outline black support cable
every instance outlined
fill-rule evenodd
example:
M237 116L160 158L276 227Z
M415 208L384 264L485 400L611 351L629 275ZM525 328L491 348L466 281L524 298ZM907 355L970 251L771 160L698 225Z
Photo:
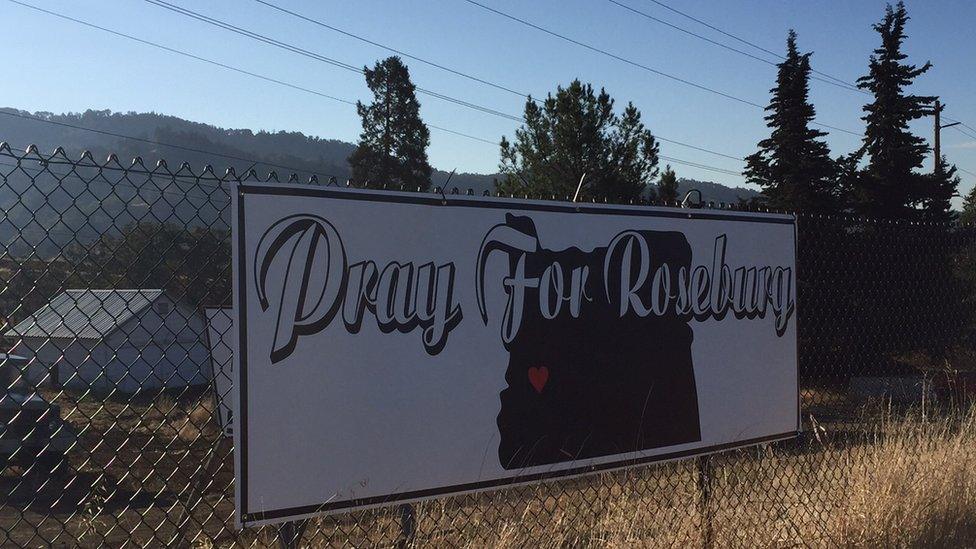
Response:
M786 59L781 53L775 52L719 28L691 15L670 6L659 0L648 0L670 11L704 26L712 30L737 41L780 59ZM838 78L823 72L811 69L811 72L832 80L843 85L853 87L855 91L863 93L868 93L853 86L844 79Z
M0 115L5 115L33 121L111 136L123 139L132 140L185 150L204 154L208 154L265 165L298 172L309 173L328 178L333 176L305 169L292 167L208 151L138 137L61 122L5 111L0 111ZM718 173L737 176L742 176L736 171L712 166L663 155L658 155L661 159ZM487 140L481 140L489 144L500 145L500 143Z
M671 6L660 0L647 0L674 13L697 23L734 40L780 59L785 59L785 56L781 54L758 45L737 35L733 34ZM824 72L811 68L811 72L815 74L834 81L840 86L867 95L872 95L868 91L858 88L847 80L836 77ZM976 131L976 128L965 123L960 124L972 131ZM636 12L637 10L623 5L614 0L608 0ZM946 120L953 122L957 121L945 116ZM665 22L657 20L667 25L674 26ZM688 32L683 29L678 29Z
M954 125L950 127L961 133L967 137L974 139L976 139L976 134L972 133L965 129L962 128L966 127L961 123L958 125ZM947 120L951 122L955 122L948 119Z
M92 28L163 50L249 76L297 90L346 104L355 105L355 101L340 98L284 81L272 78L190 53L123 33L85 21L51 11L17 0L7 0L12 3L72 22ZM312 20L294 12L281 8L263 0L254 0L260 3L336 31L389 50L409 58L417 60L442 69L483 83L490 86L505 90L518 95L529 96L519 92L486 80L475 77L436 63L416 57L406 53L335 28L321 22ZM82 130L111 135L119 138L136 140L174 148L251 162L279 168L310 173L316 173L308 170L299 169L267 162L260 162L240 157L196 149L179 145L169 144L152 140L108 132L41 119L33 118L38 121L69 126ZM738 161L743 161L742 157L730 155L665 137L655 135L656 139L666 142ZM589 49L594 49L584 44L562 36L522 20L513 17L478 3L471 0L464 0L470 3L489 10L508 18L513 19L537 29L580 45ZM497 145L497 142L450 129L431 124L427 124L430 128L491 145ZM165 2L154 0L146 0L146 1L168 9L177 10L182 14L210 23L205 19L212 19L195 13L191 15L182 11L190 11ZM741 175L730 170L705 165L674 158L674 162L710 170L719 173L727 173L731 175ZM231 27L245 33L245 37L253 34L261 38L254 38L263 41L264 37L230 25L223 27L219 21L213 19L213 24L224 28ZM780 54L764 49L718 29L713 29L745 43L782 58ZM351 65L326 58L332 64L348 70L362 71ZM815 122L816 125L855 135L860 135L855 132ZM697 20L662 3L651 0L679 14L690 18L708 27L708 24ZM453 98L432 92L432 96L453 100ZM501 113L497 113L506 117L510 117L516 121L523 121L523 119ZM968 132L964 131L958 126L952 126L965 135L972 137ZM973 129L968 124L961 122L960 125L966 128ZM614 0L610 1L621 6L627 7ZM12 113L0 112L0 114L15 115ZM959 168L966 173L972 174L972 172ZM947 121L957 121L946 117ZM313 55L318 55L311 52L306 52ZM283 46L287 44L279 43Z
M738 102L761 109L765 107L761 104L720 91L653 68L643 64L623 57L608 51L577 40L568 36L535 24L526 20L501 11L474 0L463 0L470 4L515 22L578 46L652 73L695 88L704 91Z
M336 101L352 105L357 102L336 97L259 74L184 51L114 30L56 12L51 11L34 5L16 0L7 0L8 2L49 15L123 38L212 65L242 74L316 95Z
M8 111L0 110L0 115L19 118L32 121L110 136L122 139L130 140L198 153L209 155L277 168L289 170L296 172L309 173L328 178L333 176L329 174L325 174L312 170L299 168L232 155L169 143L151 139L127 135L115 132L90 128L82 126Z
M400 56L425 64L450 73L524 98L529 98L529 94L515 90L511 88L446 66L441 64L371 40L356 34L336 27L318 19L315 19L264 0L253 0L256 2L278 11L360 41L388 51Z
M364 74L364 69L278 40L225 22L193 11L162 0L144 0L148 3L234 33L296 54L346 70L360 74ZM519 122L522 118L513 115L447 95L420 87L416 87L417 92L484 113Z
M670 162L697 168L717 173L739 177L745 177L743 174L735 171L711 166L664 155L658 155L658 158Z
M976 132L976 127L974 127L964 122L954 119L947 118L948 121L953 122L959 122L960 125L966 128L971 131Z
M617 6L648 19L716 46L775 67L777 63L711 39L705 36L656 17L643 11L618 1L619 0L606 0ZM845 89L849 91L861 92L863 91L849 84L839 82L829 79L817 76L812 76L811 78L818 81Z
M765 106L750 100L735 96L725 92L658 70L639 62L624 57L541 26L529 21L491 7L474 0L463 0L466 2L477 7L528 27L594 52L665 78L744 104L764 110ZM856 132L817 122L811 122L811 124L860 137L863 137L862 133Z
M30 4L16 0L7 0L12 3L71 22L101 31L145 45L202 62L241 74L286 87L352 106L356 106L357 102L337 97L315 90L253 72L177 49L104 27ZM427 123L428 127L477 141L494 145L496 142L454 130Z
M355 101L340 98L259 74L150 41L104 27L16 0L8 0L9 2L65 20L159 49L266 81L349 105L356 105ZM81 130L105 134L124 139L129 139L208 154L209 152L132 136L37 118L29 117L35 121L66 126ZM654 139L741 162L744 158L723 153L681 141L655 135ZM728 175L741 176L738 172L676 158L660 156L662 158L681 164ZM449 133L498 147L498 142L431 124L425 124L430 128ZM293 168L259 161L260 164L309 173L315 173L308 170ZM19 116L12 113L0 111L0 114ZM254 159L234 158L255 163ZM230 156L214 153L218 156ZM525 120L519 117L520 122Z
M297 18L361 41L387 50L407 58L419 61L426 64L453 74L461 76L486 85L512 93L528 100L540 103L540 100L531 97L531 94L516 91L511 88L432 61L415 56L402 50L387 46L330 25L325 22L279 6L265 0L253 0L256 2ZM743 157L726 154L688 143L656 135L655 138L661 141L674 144L718 156L743 162Z

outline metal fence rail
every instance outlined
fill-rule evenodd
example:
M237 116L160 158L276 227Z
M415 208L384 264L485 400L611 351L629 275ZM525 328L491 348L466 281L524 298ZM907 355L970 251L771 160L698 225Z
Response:
M972 333L976 279L976 232L969 227L830 217L798 217L799 326L803 437L793 441L616 473L322 518L288 526L237 531L233 523L233 460L220 393L228 391L219 359L211 357L210 313L230 304L229 182L279 180L274 173L267 176L135 162L16 149L0 143L0 336L9 355L1 355L0 448L0 546L221 546L330 545L545 546L830 545L856 521L848 514L860 489L876 474L892 444L906 443L905 463L918 465L967 428L976 367ZM953 461L972 459L972 446L961 445Z

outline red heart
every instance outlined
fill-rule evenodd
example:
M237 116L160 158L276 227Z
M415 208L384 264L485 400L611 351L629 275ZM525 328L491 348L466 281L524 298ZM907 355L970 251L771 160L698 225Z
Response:
M540 367L530 367L528 370L529 381L538 393L542 392L548 380L549 374L548 368L545 365Z

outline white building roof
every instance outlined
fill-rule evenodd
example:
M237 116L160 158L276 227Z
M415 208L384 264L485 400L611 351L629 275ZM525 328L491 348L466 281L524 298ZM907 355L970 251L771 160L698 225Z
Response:
M26 337L92 339L101 339L149 306L163 294L163 289L128 289L108 290L74 289L68 290L54 298L46 305L5 333L6 337Z

